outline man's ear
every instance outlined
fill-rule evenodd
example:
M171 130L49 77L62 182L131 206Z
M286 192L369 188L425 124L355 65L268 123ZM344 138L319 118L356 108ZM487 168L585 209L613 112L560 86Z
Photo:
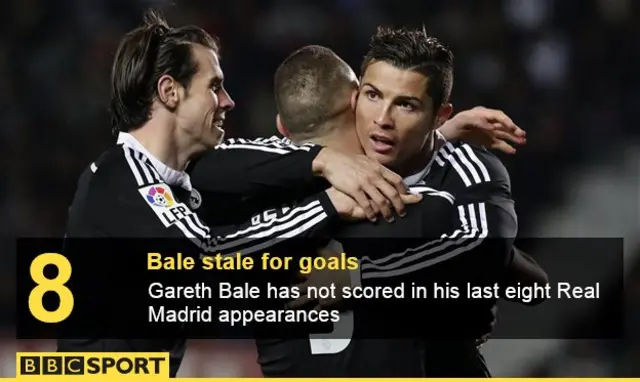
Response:
M451 103L446 103L441 106L438 110L436 116L436 122L437 128L443 125L451 116L453 111L453 107Z
M359 94L359 90L358 89L354 89L356 90L353 90L350 100L351 107L354 112L355 112L356 107Z
M174 110L178 105L180 101L180 98L183 94L183 90L179 83L174 80L174 78L168 75L164 75L159 78L157 85L157 92L159 101L169 109Z
M279 114L277 114L276 119L276 124L278 132L282 135L287 138L290 138L290 133L282 123L281 119Z

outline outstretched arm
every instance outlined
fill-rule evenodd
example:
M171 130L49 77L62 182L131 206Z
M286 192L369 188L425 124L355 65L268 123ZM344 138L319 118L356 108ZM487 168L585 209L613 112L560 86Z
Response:
M194 186L202 195L205 220L210 225L232 224L247 218L255 211L306 197L332 186L353 198L360 206L369 220L375 220L378 214L390 219L395 212L402 215L404 211L404 204L400 195L407 193L401 177L368 158L361 156L354 157L313 144L296 144L284 138L273 137L268 139L247 140L243 139L230 139L202 157L190 167L191 179Z

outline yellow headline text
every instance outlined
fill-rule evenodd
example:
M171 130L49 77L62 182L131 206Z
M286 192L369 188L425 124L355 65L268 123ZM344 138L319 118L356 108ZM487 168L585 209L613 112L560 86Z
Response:
M152 271L181 270L193 270L198 269L207 270L251 270L257 268L263 270L298 270L303 274L308 274L315 270L356 270L360 266L357 257L349 257L345 253L332 257L319 257L305 256L300 257L286 256L276 256L269 253L263 253L258 259L251 256L243 256L240 252L233 255L226 255L218 254L214 256L205 256L198 258L181 253L173 254L148 253L147 269Z

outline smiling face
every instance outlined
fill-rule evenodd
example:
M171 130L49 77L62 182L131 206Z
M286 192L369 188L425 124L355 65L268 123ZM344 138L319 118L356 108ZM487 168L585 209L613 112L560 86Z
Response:
M408 167L408 163L420 154L432 131L436 128L433 101L428 94L429 78L419 72L398 68L385 61L378 61L370 64L365 70L356 107L356 126L361 145L367 155L387 167L396 171Z
M216 52L201 45L194 44L192 52L193 58L197 65L198 70L194 75L187 90L181 93L183 97L176 111L178 126L200 143L209 148L215 147L224 137L223 125L226 112L232 110L235 104L223 86L224 78Z

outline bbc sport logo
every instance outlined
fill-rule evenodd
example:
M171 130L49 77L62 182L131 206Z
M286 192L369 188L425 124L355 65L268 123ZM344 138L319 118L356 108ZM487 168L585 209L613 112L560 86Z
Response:
M16 356L17 366L17 378L5 378L9 381L31 381L35 382L56 380L65 382L76 380L86 382L96 381L105 382L131 381L142 382L148 381L155 382L183 381L196 382L263 382L263 378L218 377L169 379L169 353L90 353L18 352ZM494 378L493 382L584 382L588 378ZM601 382L618 382L623 381L640 382L639 378L597 378ZM468 378L432 378L433 382L468 382L472 380ZM398 378L358 378L357 382L371 382L398 381ZM331 378L332 382L354 382L353 378ZM423 382L425 378L403 378L401 382ZM292 378L272 378L270 382L291 382ZM316 378L294 378L298 381L317 382Z
M84 376L83 381L90 377L114 377L148 378L153 377L165 380L169 375L169 353L163 353L47 353L39 352L37 353L17 353L17 377L52 377L57 376L66 379L72 376Z
M163 187L159 186L154 186L149 188L146 197L148 202L153 205L159 207L169 207L173 206L174 202L173 198L170 192Z

